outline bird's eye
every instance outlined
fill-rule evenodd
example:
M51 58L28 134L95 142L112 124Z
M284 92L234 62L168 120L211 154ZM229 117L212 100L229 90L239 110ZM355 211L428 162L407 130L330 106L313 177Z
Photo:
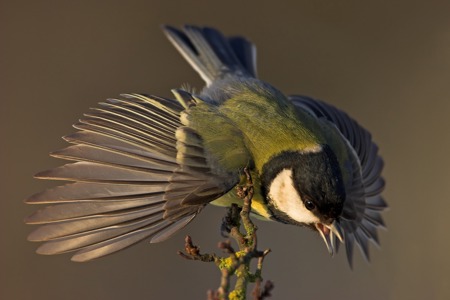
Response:
M304 203L306 208L309 210L313 210L315 208L315 204L311 201L310 200L306 200Z

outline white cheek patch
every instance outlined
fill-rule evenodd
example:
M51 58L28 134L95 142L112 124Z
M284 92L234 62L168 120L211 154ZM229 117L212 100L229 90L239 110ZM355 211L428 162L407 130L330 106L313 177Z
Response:
M270 185L268 194L276 208L284 213L294 220L298 222L307 224L320 222L320 220L310 211L305 207L297 190L295 189L292 174L292 170L288 169L283 169L275 178Z

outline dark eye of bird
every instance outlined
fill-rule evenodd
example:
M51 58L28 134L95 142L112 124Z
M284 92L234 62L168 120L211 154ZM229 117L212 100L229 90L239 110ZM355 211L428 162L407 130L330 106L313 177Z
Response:
M306 200L304 203L306 208L311 211L312 210L315 208L315 204L311 201L310 200Z

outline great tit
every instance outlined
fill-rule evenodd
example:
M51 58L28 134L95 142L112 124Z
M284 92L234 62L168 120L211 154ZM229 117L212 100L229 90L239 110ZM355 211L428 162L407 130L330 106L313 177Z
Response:
M368 259L369 241L378 244L378 228L385 227L380 213L388 206L380 195L385 184L381 176L383 162L369 132L342 111L324 102L304 96L286 96L271 85L257 78L255 46L243 37L226 37L213 28L186 26L181 30L167 26L162 29L170 41L207 84L198 94L187 87L173 90L174 99L138 94L126 94L117 99L109 99L92 109L74 126L78 131L63 138L71 145L50 155L74 162L36 174L37 178L63 180L72 182L32 195L26 202L32 204L51 204L28 216L26 223L42 225L29 235L29 240L44 242L36 251L40 254L56 254L75 251L72 261L86 261L113 253L145 239L153 243L164 241L189 223L209 203L225 206L242 203L234 188L241 182L244 167L250 170L255 186L252 213L263 219L312 228L322 236L330 255L337 251L339 240L345 243L348 260L352 262L354 244L360 245L362 255Z

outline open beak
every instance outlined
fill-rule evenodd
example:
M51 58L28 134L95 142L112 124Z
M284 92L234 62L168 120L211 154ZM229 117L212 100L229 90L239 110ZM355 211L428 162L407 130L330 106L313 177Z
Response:
M340 227L339 226L336 222L337 221L334 221L329 225L321 223L316 223L315 226L317 230L318 230L326 245L330 255L333 256L335 252L336 247L335 242L335 236L340 240L338 241L343 242L343 239Z

